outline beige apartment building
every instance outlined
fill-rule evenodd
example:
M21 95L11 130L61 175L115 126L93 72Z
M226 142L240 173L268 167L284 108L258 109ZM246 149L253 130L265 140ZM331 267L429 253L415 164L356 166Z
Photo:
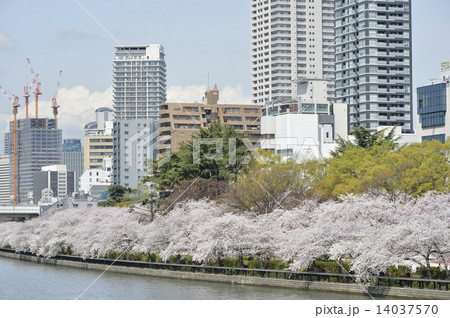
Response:
M84 171L91 169L103 169L103 158L108 157L113 158L113 137L112 133L113 123L113 110L106 107L102 107L95 110L96 121L86 124L84 128L85 133L84 140Z
M113 157L113 135L88 135L84 137L84 171L91 169L102 169L103 165L103 158L108 157Z
M180 145L185 142L191 140L193 134L197 133L200 127L207 127L210 122L214 120L228 124L234 128L238 133L246 133L253 144L258 143L261 135L260 121L262 105L222 104L218 104L219 96L219 91L216 85L213 89L208 89L205 93L203 103L164 103L160 105L158 125L159 123L158 152L157 157L161 158L165 153L169 151L173 152L178 150Z

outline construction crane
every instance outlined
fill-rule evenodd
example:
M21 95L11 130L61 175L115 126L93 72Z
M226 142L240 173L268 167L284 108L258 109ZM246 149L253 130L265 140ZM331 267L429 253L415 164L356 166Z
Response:
M38 103L39 95L42 95L41 88L41 83L39 80L39 74L38 74L35 76L36 80L36 86L34 94L35 96L35 117L37 120L38 116ZM32 66L31 62L29 58L27 58L27 63L28 63L30 67L30 71L33 76L34 74L34 70Z
M28 118L29 116L29 100L30 92L34 84L36 84L39 74L36 74L36 75L28 85L24 86L24 93L23 97L25 98L25 107L26 105L25 117Z
M1 85L0 88L5 96L9 99L12 104L13 108L14 121L13 122L13 162L14 160L13 167L13 183L14 181L13 190L13 204L17 206L18 198L18 154L17 131L17 118L18 108L20 107L19 102L19 97L14 94L12 98L10 95Z
M56 92L54 96L52 98L52 105L53 113L55 121L55 125L57 125L56 121L57 119L58 112L58 108L61 106L57 104L57 98L59 87L60 89L62 71L60 69L58 79Z

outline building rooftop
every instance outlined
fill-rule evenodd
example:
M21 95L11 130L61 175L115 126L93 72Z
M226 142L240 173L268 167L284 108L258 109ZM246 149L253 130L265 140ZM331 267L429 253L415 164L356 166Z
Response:
M96 114L98 112L112 112L114 111L110 108L106 107L102 107L95 110Z

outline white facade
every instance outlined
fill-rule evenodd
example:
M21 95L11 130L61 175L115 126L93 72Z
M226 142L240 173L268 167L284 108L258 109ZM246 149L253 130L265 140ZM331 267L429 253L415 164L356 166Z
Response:
M111 185L112 173L112 158L107 157L103 159L102 169L92 169L86 170L80 178L80 192L82 191L86 194L90 192L91 187L94 185Z
M319 78L328 80L327 94L330 101L334 99L334 74L335 70L334 41L334 0L251 0L252 35L252 97L253 103L262 104L275 100L279 101L297 98L298 93L296 82L298 78Z
M114 124L113 128L114 144L114 169L113 178L114 184L119 184L128 187L136 188L141 177L146 174L146 160L156 158L158 118L159 105L166 101L166 89L167 85L165 55L163 46L159 44L150 45L139 45L120 47L116 47L115 56L113 62L113 90Z
M9 156L0 156L0 205L6 205L10 203L10 169Z
M93 185L110 185L111 183L111 172L106 171L101 169L88 169L90 170L86 170L80 178L80 193L82 190L85 194L88 193Z
M261 140L261 149L272 150L284 159L293 158L298 162L329 157L331 151L335 149L335 144L333 138L333 124L320 124L319 114L286 114L278 116L264 116L262 119L262 135L271 135L275 137Z
M113 110L109 108L105 107L100 108L96 109L95 114L96 118L96 122L91 122L85 125L84 129L85 131L85 135L112 135L113 123L114 116L113 114Z
M384 131L384 135L389 134L393 128L394 130L395 146L397 148L411 144L421 142L421 141L420 137L416 134L406 133L402 133L402 131L401 127L397 126L379 126L376 131ZM353 135L352 138L354 139Z
M162 45L158 44L152 44L150 45L120 46L116 48L115 57L113 61L113 101L115 120L128 120L144 118L154 119L155 123L158 117L159 104L166 100L166 69L164 49Z
M327 81L321 80L308 79L303 81L299 81L299 97L295 100L283 103L274 103L266 104L261 121L262 149L273 151L284 159L290 158L300 162L308 160L328 158L337 145L334 141L339 137L348 140L348 123L347 104L333 104L327 100Z

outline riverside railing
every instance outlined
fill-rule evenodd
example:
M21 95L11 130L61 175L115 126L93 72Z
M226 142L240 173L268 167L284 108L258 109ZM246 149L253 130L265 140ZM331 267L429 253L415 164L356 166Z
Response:
M317 282L344 283L349 284L356 283L355 276L347 274L340 274L292 271L286 270L276 270L245 268L240 268L198 265L162 263L122 260L118 260L99 258L84 258L76 256L62 255L57 255L48 259L62 260L94 264L113 266L118 266L149 269L196 273L215 274L267 278ZM386 287L395 287L421 289L428 289L449 291L450 280L440 280L413 278L378 276L371 286ZM28 252L17 252L11 249L0 248L0 252L10 253L31 256L38 256L34 253Z

